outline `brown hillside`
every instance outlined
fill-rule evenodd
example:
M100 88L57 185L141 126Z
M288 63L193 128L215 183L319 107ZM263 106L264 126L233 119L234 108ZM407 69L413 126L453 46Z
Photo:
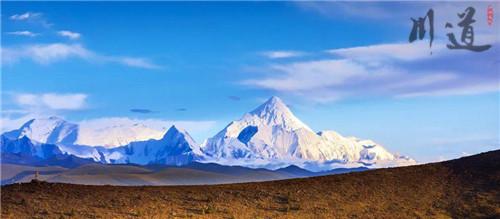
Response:
M255 183L203 186L152 186L142 187L96 186L50 183L31 183L2 186L1 208L2 218L70 218L182 218L186 217L205 218L500 218L500 150L473 156L445 162L408 167L373 170L364 172L300 179Z

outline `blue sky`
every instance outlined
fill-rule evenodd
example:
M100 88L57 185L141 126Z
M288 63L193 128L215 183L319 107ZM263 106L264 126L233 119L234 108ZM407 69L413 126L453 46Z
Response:
M281 97L298 117L315 130L333 129L343 134L372 139L393 151L413 157L421 161L435 161L499 148L499 16L495 16L492 25L487 25L486 10L490 4L495 12L500 11L499 3L386 3L224 2L150 2L144 3L122 2L2 2L2 131L16 126L31 117L57 115L72 121L125 117L133 119L181 124L200 142L205 138L212 136L231 121L237 119L273 95ZM447 49L445 22L456 24L459 20L455 13L463 12L468 5L476 7L475 44L491 44L493 48L481 53ZM424 16L429 8L434 8L436 29L433 46L429 48L428 37L410 44L408 38L412 24L410 17ZM455 27L455 34L459 36L461 30Z

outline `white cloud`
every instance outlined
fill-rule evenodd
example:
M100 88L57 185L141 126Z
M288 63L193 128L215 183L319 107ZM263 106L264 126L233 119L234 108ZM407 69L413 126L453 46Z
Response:
M93 55L93 53L85 48L78 44L74 44L70 45L57 43L58 44L39 45L35 45L27 48L26 51L27 55L31 57L35 61L42 64L46 64L73 56L74 57L87 58Z
M34 12L26 12L22 14L15 14L9 17L11 19L9 20L18 21L27 22L31 24L35 24L40 25L45 28L49 28L54 24L49 23L44 17L42 13Z
M53 109L60 110L75 110L84 108L87 97L87 95L85 94L56 94L50 93L48 94L43 94L41 97L42 102L46 105Z
M81 34L79 33L66 30L62 30L57 32L58 34L58 35L69 38L69 39L74 40L79 39L81 36Z
M10 17L11 20L20 20L18 21L24 20L28 20L28 19L41 16L41 13L25 12L27 13L19 14L15 14L11 16Z
M49 93L39 94L24 93L20 94L16 94L14 97L16 103L22 107L35 108L43 111L44 109L51 110L76 110L83 109L86 105L87 95L79 93L73 94L65 94Z
M460 86L445 88L438 89L426 91L414 92L404 93L396 96L396 97L403 98L421 97L425 96L432 97L446 96L467 95L474 95L483 93L496 92L500 91L500 81L491 81L487 82L473 84L468 84Z
M121 57L117 58L112 58L118 62L128 66L141 68L150 69L159 69L162 67L160 66L155 64L146 59L142 58L126 57Z
M22 36L34 37L39 35L39 34L31 32L32 31L15 31L11 32L7 32L7 34L11 35Z
M17 94L15 100L16 98L16 102L21 105L30 105L32 106L37 105L38 100L37 97L39 96L32 94Z
M366 66L349 59L324 59L326 60L294 62L286 64L273 65L268 68L269 75L260 79L256 79L246 80L242 82L243 84L260 88L269 89L288 94L294 94L321 103L336 101L355 94L357 88L349 88L350 86L355 87L363 83L377 80L381 81L395 77L400 77L405 74L399 70L390 66Z
M471 95L499 91L500 87L494 66L491 62L483 61L483 57L490 57L487 53L483 54L472 53L468 51L452 51L447 49L443 43L435 43L430 54L429 44L423 42L417 42L413 44L405 43L384 44L329 50L328 52L337 56L320 60L306 61L295 61L269 65L258 70L265 73L263 77L243 80L242 84L258 88L272 90L286 94L291 94L304 97L317 102L331 102L349 97L372 96L384 96L400 98L427 96ZM448 64L454 60L466 61L461 68L458 63ZM490 54L496 52L492 50Z
M0 121L0 132L8 131L19 128L21 125L34 118L39 118L48 117L59 113L83 109L87 106L87 95L79 93L65 93L61 94L55 93L44 93L40 94L26 93L13 93L11 97L16 107L15 109L2 109Z
M410 80L399 81L398 83L392 84L388 84L387 87L392 89L397 88L403 88L418 87L435 84L439 82L451 81L452 80L457 79L458 76L456 74L449 72L439 72L435 71L437 72L428 73L418 77L409 79Z
M270 70L279 74L278 76L274 76L258 80L250 80L244 81L244 84L253 85L260 87L281 91L302 91L314 89L323 88L334 85L339 85L344 83L348 80L355 77L368 77L370 76L363 66L349 60L342 59L340 60L324 60L316 61L296 62L289 64L271 66Z
M162 67L145 58L135 57L129 57L109 56L101 55L86 48L80 44L74 44L54 43L52 44L38 44L12 48L1 48L2 56L2 64L13 64L23 59L30 59L37 63L45 65L71 58L78 58L90 61L106 62L111 63L116 63L132 67L150 69L158 69Z
M305 55L305 53L304 52L294 51L268 51L260 53L267 58L274 59L286 58L299 57Z
M48 64L65 59L71 57L88 58L94 55L92 52L86 49L82 46L78 44L69 44L55 43L53 44L39 44L21 47L19 48L2 48L3 64L11 64L17 62L22 59L28 58L40 64Z
M103 55L86 48L80 44L52 43L50 44L36 44L19 46L13 47L1 48L2 65L14 64L21 60L28 59L40 64L45 65L71 58L79 58L88 61L93 61L103 63L114 63L137 68L152 69L161 69L162 67L143 57L138 57L107 55ZM31 23L40 24L47 29L52 31L51 24L47 22L42 13L27 12L23 14L16 14L9 17L12 20L26 21ZM67 30L60 30L55 32L60 36L73 40L77 40L81 37L80 33ZM28 31L17 31L13 32L8 32L7 34L33 37L39 34Z
M434 42L432 48L429 48L429 43L420 41L413 43L403 43L385 44L381 44L357 47L335 49L327 50L328 53L338 55L347 58L359 60L363 61L378 60L384 60L393 59L405 61L412 61L422 59L436 58L436 56L440 55L447 50L444 44Z

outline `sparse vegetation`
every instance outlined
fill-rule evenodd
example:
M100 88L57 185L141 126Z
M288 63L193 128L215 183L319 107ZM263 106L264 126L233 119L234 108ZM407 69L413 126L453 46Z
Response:
M197 218L500 218L500 150L479 155L447 162L408 167L375 170L365 172L300 179L255 183L203 186L152 186L132 187L110 186L92 186L39 182L2 186L2 200L1 218L166 218L192 217Z

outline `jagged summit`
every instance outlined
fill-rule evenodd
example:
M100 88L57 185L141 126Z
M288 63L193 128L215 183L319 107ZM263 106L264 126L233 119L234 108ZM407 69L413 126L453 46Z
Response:
M165 140L169 141L178 140L182 140L186 142L191 148L191 146L195 146L197 145L193 138L190 136L188 132L183 129L178 128L174 125L172 125L167 131L163 137L162 140L165 141Z
M306 129L312 131L312 129L310 128L296 117L282 100L279 97L273 96L261 105L244 116L242 120L247 121L250 123L265 123L271 126L279 126L288 130Z
M249 113L252 114L257 115L261 115L276 113L291 113L291 112L284 102L278 97L274 96L268 99L268 100L258 107Z
M165 131L165 135L170 132L176 133L179 134L189 135L186 130L173 124L169 129L167 129L166 133Z
M165 133L162 138L163 139L167 138L167 136L172 135L177 135L182 133L181 130L180 130L174 125L172 125Z

